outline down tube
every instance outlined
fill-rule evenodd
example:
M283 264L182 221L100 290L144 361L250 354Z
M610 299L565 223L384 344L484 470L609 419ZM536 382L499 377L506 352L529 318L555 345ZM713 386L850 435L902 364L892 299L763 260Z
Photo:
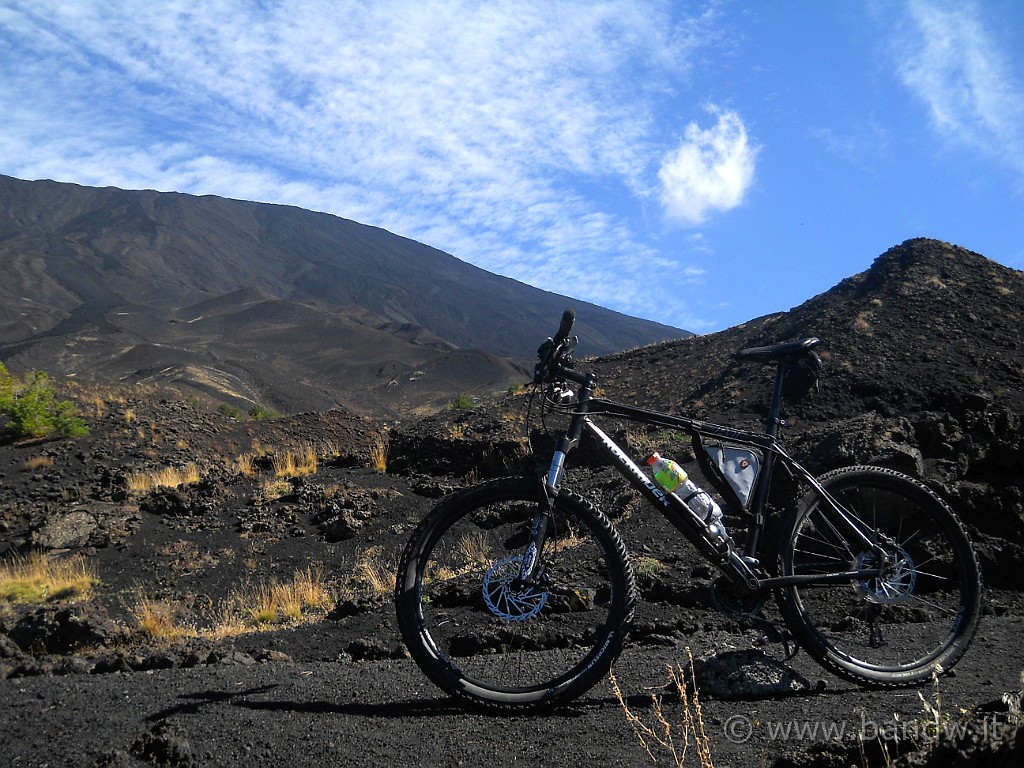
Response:
M728 549L722 550L706 537L704 522L687 507L684 502L673 494L669 494L654 483L639 467L614 441L588 418L584 422L584 427L597 442L600 447L637 490L657 506L670 522L687 537L690 541L710 558L719 560L730 559Z

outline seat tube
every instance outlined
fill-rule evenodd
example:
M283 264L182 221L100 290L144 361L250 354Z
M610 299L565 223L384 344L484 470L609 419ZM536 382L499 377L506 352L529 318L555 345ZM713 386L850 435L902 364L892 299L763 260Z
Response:
M776 372L776 376L773 395L768 416L766 420L765 429L766 434L772 437L777 437L780 429L783 423L781 416L783 396L783 389L786 373L785 367L781 364L778 364Z

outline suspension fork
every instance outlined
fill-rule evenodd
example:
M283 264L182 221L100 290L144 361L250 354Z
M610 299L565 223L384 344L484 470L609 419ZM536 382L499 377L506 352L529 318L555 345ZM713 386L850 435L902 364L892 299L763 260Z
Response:
M564 474L565 461L569 453L578 447L586 419L588 405L596 386L596 379L591 375L580 380L581 388L578 394L578 401L572 415L567 429L557 442L546 477L540 481L538 510L534 518L528 543L524 551L520 567L519 584L532 584L543 571L543 563L540 556L550 530L555 504Z

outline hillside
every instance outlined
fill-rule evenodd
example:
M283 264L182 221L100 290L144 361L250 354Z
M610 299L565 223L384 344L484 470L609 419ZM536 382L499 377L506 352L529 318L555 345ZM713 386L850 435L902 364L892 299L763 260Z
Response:
M287 412L324 409L339 404L371 414L396 415L439 406L455 393L494 393L523 378L514 361L531 355L548 324L570 300L487 272L420 243L338 217L290 207L171 193L84 187L47 181L31 182L0 176L0 256L5 278L0 284L0 359L13 369L41 368L56 374L114 382L172 382L244 408L256 401ZM573 301L581 309L595 352L611 352L687 333Z
M356 765L392 766L395 755L415 754L421 765L482 764L650 764L608 685L602 683L569 710L541 718L496 719L467 713L439 695L409 659L395 627L388 577L412 528L447 491L522 467L527 434L543 460L544 433L523 418L530 397L510 394L467 410L448 410L386 430L380 422L339 410L261 421L237 422L154 384L102 389L71 387L93 431L79 440L0 441L0 557L40 550L59 558L82 555L100 578L90 598L0 607L0 751L15 762L73 766L334 765L340 750ZM918 475L949 498L977 545L986 583L981 632L957 668L922 691L863 691L832 677L800 653L784 663L796 687L772 685L724 699L702 690L703 711L716 765L818 766L1016 764L1024 747L1024 730L1013 725L1001 694L1018 690L1024 632L1024 454L1022 353L1016 339L1024 302L1024 276L961 248L930 240L911 240L879 256L868 269L794 309L721 332L582 361L599 372L607 397L703 414L726 423L752 424L764 408L765 372L734 359L739 348L811 335L822 337L827 364L820 393L788 407L787 445L812 468L874 461ZM571 467L568 482L611 515L643 572L636 620L616 672L631 708L650 718L652 692L664 688L666 668L686 655L724 659L763 643L764 631L713 610L708 599L715 570L696 557L663 520L636 504L621 478L591 463L584 450ZM285 623L226 633L224 611L246 586L287 582L308 568L320 568L333 597L308 623ZM176 312L172 326L180 333L214 333L224 313L273 317L274 299L249 289ZM974 722L974 729L937 747L910 726L928 721L921 703L940 695L947 723ZM779 738L763 724L848 726L837 738ZM135 481L194 463L201 478L178 486L146 488ZM284 472L282 458L312 451L318 457L303 471ZM739 716L758 726L739 739L727 727ZM373 469L370 448L387 445L386 471ZM861 738L865 723L890 730L875 740ZM414 332L421 345L447 350L444 341ZM762 650L780 666L784 650L775 642ZM583 316L579 353L592 351ZM560 312L554 312L536 342L554 331ZM140 616L167 620L144 629ZM741 673L723 666L720 680Z

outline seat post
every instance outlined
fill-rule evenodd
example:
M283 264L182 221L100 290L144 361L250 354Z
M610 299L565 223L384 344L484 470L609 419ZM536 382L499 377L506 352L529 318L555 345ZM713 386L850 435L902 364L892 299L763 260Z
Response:
M774 390L768 416L766 420L765 429L766 434L772 437L777 437L780 429L783 424L781 413L783 397L783 389L787 368L784 363L779 362L776 369L776 376Z

